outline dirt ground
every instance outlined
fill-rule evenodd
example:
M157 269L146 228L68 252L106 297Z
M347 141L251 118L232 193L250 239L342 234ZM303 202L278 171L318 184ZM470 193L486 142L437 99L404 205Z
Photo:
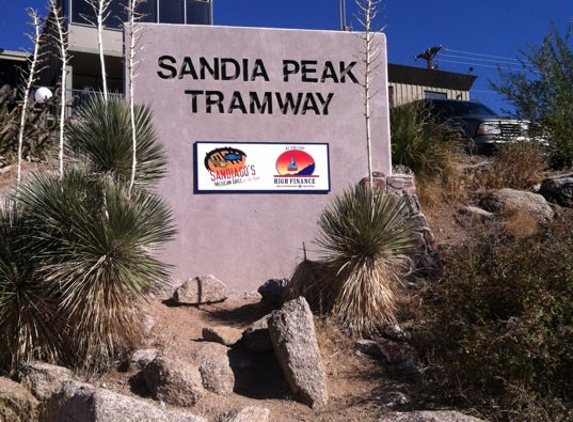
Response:
M234 353L243 354L236 362L241 368L233 367L236 379L234 394L222 396L207 392L195 406L185 410L215 422L227 411L253 405L269 408L272 422L300 421L345 422L361 422L376 421L385 411L396 410L392 397L399 393L408 393L408 382L401 379L400 371L391 368L384 362L357 352L351 339L328 322L317 320L316 327L320 350L326 372L329 401L327 407L316 411L291 399L274 354L255 354L239 346ZM201 332L203 327L220 325L245 328L272 310L255 298L232 297L221 303L198 307L188 306L168 306L170 290L166 290L164 297L158 297L143 307L154 322L148 347L154 347L166 355L184 360L201 341ZM142 390L135 392L130 385L130 379L136 372L114 370L99 378L88 380L98 386L104 387L125 394L137 394L153 402Z

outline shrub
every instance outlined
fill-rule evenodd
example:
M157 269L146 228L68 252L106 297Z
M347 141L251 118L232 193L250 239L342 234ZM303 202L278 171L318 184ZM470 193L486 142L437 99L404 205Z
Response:
M341 324L352 332L372 331L386 324L395 322L399 289L398 269L409 261L406 254L413 251L416 245L414 234L416 226L405 198L395 195L373 192L368 186L358 186L335 198L332 204L325 209L319 219L320 230L317 241L324 254L323 262L315 263L305 261L298 268L291 280L291 296L302 295L309 298L309 303L321 306L324 312L330 312Z
M36 103L27 115L27 120L24 127L24 136L22 150L23 157L33 160L42 159L51 152L54 145L54 139L52 135L53 126L55 121L50 113L50 109L53 105L53 101L48 101L43 104ZM18 94L16 91L0 91L0 166L10 164L17 160L18 139L21 111L21 104L17 104L13 97Z
M474 243L462 245L443 252L443 276L429 287L422 297L425 323L418 324L415 337L418 341L418 348L426 365L425 373L427 382L442 402L477 409L491 421L565 421L572 416L566 412L573 398L571 387L573 377L569 369L573 363L573 241L570 234L573 224L562 221L552 227L550 232L526 239L517 240L496 230L486 235L474 234Z
M459 135L444 127L432 122L428 110L416 103L412 103L398 107L392 108L390 114L392 159L394 166L406 166L415 174L418 181L423 184L429 183L437 178L446 178L453 172L452 163L453 156L460 148Z
M13 201L5 201L0 209L0 327L0 369L13 370L20 361L39 359L50 362L56 362L61 356L63 343L61 333L63 328L57 314L57 301L49 293L49 285L37 275L36 268L38 261L37 256L40 251L36 228L32 222Z
M524 189L529 189L541 180L545 171L548 166L548 159L544 146L534 142L512 142L503 144L494 152L491 164L467 175L468 186L474 190L495 189L503 188Z
M168 277L165 265L153 257L153 251L173 236L173 223L170 211L162 200L145 190L136 190L129 195L127 188L104 175L92 173L85 165L68 166L63 178L48 172L37 173L19 189L19 201L37 231L36 235L42 240L42 248L38 253L38 263L35 272L50 288L46 293L48 297L56 297L58 312L67 324L66 339L72 347L76 363L95 369L105 366L129 350L137 341L140 324L137 312L137 301L158 289Z
M110 97L106 102L102 95L93 95L88 100L86 104L77 111L67 128L66 134L71 148L79 155L90 159L97 172L111 174L117 180L121 182L127 182L131 179L133 154L133 143L129 107L123 99L118 97ZM152 115L149 107L138 105L135 109L135 122L137 141L137 153L136 182L141 185L156 181L163 176L165 171L166 159L160 144L156 142L157 135L152 123Z

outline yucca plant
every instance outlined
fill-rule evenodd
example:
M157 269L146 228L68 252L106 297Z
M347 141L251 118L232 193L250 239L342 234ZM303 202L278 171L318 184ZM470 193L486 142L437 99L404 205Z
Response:
M111 96L106 101L101 94L93 94L87 101L75 114L67 128L67 139L70 147L75 153L90 158L97 172L110 174L117 180L124 183L129 183L132 175L133 151L133 142L129 106L122 98ZM137 161L135 182L139 185L147 185L156 181L164 175L166 163L166 158L160 144L156 142L157 135L152 122L152 115L150 109L146 106L136 105L134 111L137 143L136 160Z
M8 371L14 370L20 361L38 359L50 362L57 362L62 355L63 344L61 334L64 328L57 315L57 303L54 297L50 295L48 286L37 274L38 257L42 242L32 221L21 210L14 201L5 200L0 209L0 328L0 369Z
M19 191L19 200L44 238L45 249L40 254L41 263L37 271L44 281L50 285L58 301L59 311L69 326L66 334L74 349L76 362L90 368L102 368L129 350L137 340L140 325L137 309L137 301L158 289L167 278L166 266L153 256L154 250L172 237L174 232L171 212L160 198L146 190L136 189L129 196L126 185L117 183L111 176L94 173L85 164L68 165L63 178L51 172L37 172Z
M359 185L336 197L332 203L324 210L319 219L320 231L316 242L323 252L323 275L313 280L321 290L322 306L352 332L361 333L375 330L387 324L395 323L397 318L397 304L400 287L398 275L400 269L410 262L407 254L415 250L417 243L415 239L416 222L412 217L411 211L405 199L397 195L373 192L368 186Z

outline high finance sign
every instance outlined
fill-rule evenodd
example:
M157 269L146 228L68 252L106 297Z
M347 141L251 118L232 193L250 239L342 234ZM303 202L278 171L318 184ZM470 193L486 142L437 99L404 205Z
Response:
M178 278L212 273L228 283L255 285L269 278L288 277L303 255L302 244L312 244L318 218L333 196L354 185L368 174L365 110L363 34L346 32L152 24L142 24L136 58L135 101L151 105L159 137L167 152L169 161L168 174L159 189L172 204L180 229L178 237L166 253ZM370 75L371 151L373 170L389 174L391 169L385 34L377 33L373 38L378 54Z

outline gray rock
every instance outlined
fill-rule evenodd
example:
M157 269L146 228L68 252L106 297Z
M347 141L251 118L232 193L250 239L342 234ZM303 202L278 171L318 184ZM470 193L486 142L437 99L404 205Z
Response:
M554 212L552 208L543 196L535 193L506 188L491 192L485 196L480 200L478 205L485 210L501 216L516 214L527 214L533 218L538 224L545 226L554 218Z
M258 292L262 298L262 302L271 305L278 306L282 305L284 299L284 295L285 289L288 284L289 280L287 279L270 279L258 288Z
M197 305L221 302L227 299L228 295L226 285L212 275L209 275L201 277L196 277L186 281L176 289L173 295L173 299L175 303L180 304Z
M411 412L392 412L385 415L376 422L486 422L486 421L454 411L415 411Z
M377 344L374 340L366 339L360 339L355 342L355 348L360 352L369 356L376 358L382 358L384 357Z
M43 410L40 421L49 422L115 422L119 421L126 422L206 422L206 419L181 411L165 411L159 407L142 400L126 396L104 389L96 388L92 385L69 380L63 386L60 392L52 396Z
M296 399L314 408L318 408L327 404L328 397L327 392L325 371L321 359L315 332L313 317L308 304L304 298L300 297L284 304L282 308L271 313L268 322L269 331L274 350L278 361L286 380Z
M64 367L49 364L42 362L22 362L17 370L16 376L19 382L31 392L38 400L43 401L49 399L54 393L58 392L66 381L75 380L75 377L71 370Z
M143 369L147 365L153 361L158 355L158 350L154 348L149 348L147 349L140 349L133 352L130 359L129 365L129 369L133 371Z
M566 207L573 207L573 173L569 173L567 174L551 177L550 177L542 181L538 192L545 197L548 201L553 202Z
M247 407L229 412L222 420L222 422L268 422L270 419L270 411L269 409L257 406L249 406Z
M466 206L459 209L459 214L467 216L471 218L476 221L483 222L488 220L492 220L494 218L494 214L481 208L473 206Z
M201 376L198 369L187 362L182 361L166 357L157 357L144 368L142 372L146 386L155 398L170 404L182 406L193 406L203 394L204 390L202 386Z
M232 346L236 344L242 338L243 330L237 328L224 326L219 326L217 327L204 327L202 330L202 334L203 340L218 343L227 346Z
M5 377L0 377L0 422L26 422L36 420L39 403L37 399L23 386Z
M192 361L197 365L200 373L203 387L212 392L219 394L229 394L233 392L235 381L234 373L230 365L228 354L229 349L225 346L217 343L203 343L191 356Z
M381 337L379 337L374 339L379 350L386 360L390 365L398 365L412 359L414 356L414 352L412 348L406 343L402 342L397 342Z

